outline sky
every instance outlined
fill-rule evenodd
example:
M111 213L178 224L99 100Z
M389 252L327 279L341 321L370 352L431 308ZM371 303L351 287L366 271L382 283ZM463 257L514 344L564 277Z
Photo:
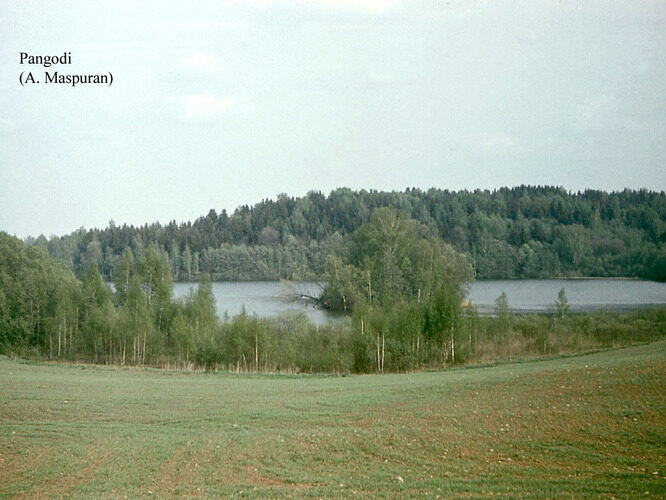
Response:
M68 2L1 0L0 5L0 230L22 237L65 234L82 227L106 227L111 219L118 225L193 220L212 209L231 211L285 193L297 197L312 191L327 193L338 187L401 191L408 187L452 189L487 189L525 184L562 186L569 190L643 188L666 191L666 1L658 1L376 0L304 0ZM113 74L112 85L44 84L44 72L67 74ZM46 56L71 52L71 65L50 66L20 64L20 53ZM20 73L32 72L40 84L19 84Z

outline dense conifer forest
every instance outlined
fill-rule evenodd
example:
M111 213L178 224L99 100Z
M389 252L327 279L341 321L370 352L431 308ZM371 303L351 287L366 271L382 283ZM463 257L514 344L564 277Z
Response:
M63 262L80 278L92 263L96 264L104 280L113 281L126 250L136 262L153 245L167 256L173 279L177 281L197 280L206 273L214 280L292 280L322 278L325 272L326 255L332 246L366 222L375 208L390 207L422 224L457 251L468 255L477 279L574 277L579 276L610 277L637 277L662 281L666 279L666 194L643 189L608 193L597 190L569 192L562 188L522 186L495 190L460 191L407 189L403 192L354 191L346 188L336 189L327 196L317 191L302 197L278 196L276 200L265 200L252 206L240 206L231 214L214 210L192 222L134 226L110 224L104 229L81 229L65 236L29 238L28 243L45 248L50 255Z

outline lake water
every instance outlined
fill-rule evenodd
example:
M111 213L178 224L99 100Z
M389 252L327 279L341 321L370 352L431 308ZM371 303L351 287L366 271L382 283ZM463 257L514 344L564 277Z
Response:
M492 312L495 301L503 290L507 295L509 306L512 310L519 312L548 312L552 307L560 291L563 287L572 312L593 311L606 309L623 310L666 305L666 283L624 279L555 279L551 280L489 280L477 281L472 285L469 298L481 313Z
M321 294L321 287L315 282L284 283L271 281L259 281L257 282L212 282L212 288L216 301L217 314L221 317L226 313L230 316L238 315L244 306L249 315L255 314L260 317L272 317L287 313L304 313L312 323L322 325L342 316L338 314L333 314L328 311L316 308L303 300L294 300L295 295L304 294L317 297ZM197 287L199 283L174 283L174 297L179 298L185 297L193 287Z
M551 309L560 289L564 288L572 312L608 309L622 310L666 305L666 283L636 280L596 279L573 279L569 280L485 280L472 283L469 298L481 313L491 313L496 299L504 291L507 295L510 308L517 312L546 312ZM316 296L321 292L320 286L313 282L294 283L290 286L279 282L214 282L212 286L218 313L222 317L226 312L230 317L239 314L243 306L248 314L255 314L260 317L269 317L291 312L303 313L313 322L320 325L342 318L327 311L314 308L305 301L293 301L293 295L300 293ZM178 298L184 297L198 283L174 283L174 295Z

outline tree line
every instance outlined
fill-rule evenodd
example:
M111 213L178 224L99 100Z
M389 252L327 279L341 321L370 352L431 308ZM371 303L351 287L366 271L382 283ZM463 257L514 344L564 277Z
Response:
M467 255L478 279L572 277L576 276L627 277L666 280L666 194L645 189L608 192L593 190L570 192L558 187L521 186L494 190L459 191L406 189L402 192L355 191L345 188L336 189L327 196L319 192L311 192L302 197L279 196L275 199L238 207L231 215L213 210L193 222L118 226L112 220L105 229L82 229L63 236L28 238L27 243L46 249L51 256L61 261L80 278L93 262L105 280L112 281L125 250L129 249L137 260L152 246L167 255L172 278L178 281L197 280L206 273L214 280L296 280L322 278L326 272L326 257L332 247L366 223L376 208L390 207L425 226L438 238L459 252Z
M65 265L49 256L45 250L0 232L0 354L97 363L240 371L366 373L396 372L449 366L472 361L490 361L526 355L562 353L652 340L666 336L666 308L623 314L593 314L570 316L564 291L554 300L554 315L512 315L505 295L498 297L495 317L479 317L474 308L462 306L473 271L469 257L441 240L433 230L391 207L375 209L366 222L331 246L323 264L326 283L320 302L326 307L348 311L348 320L318 327L299 314L263 319L243 313L233 318L218 318L210 278L203 273L200 285L180 301L173 298L172 269L167 252L153 244L137 257L126 247L115 268L113 291L92 261L79 280Z

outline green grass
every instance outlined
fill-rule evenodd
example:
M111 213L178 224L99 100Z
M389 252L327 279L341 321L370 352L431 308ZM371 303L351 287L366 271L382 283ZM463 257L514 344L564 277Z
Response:
M211 374L31 363L0 358L0 497L50 498L151 497L342 497L375 498L431 497L506 498L651 498L666 497L666 341L573 357L455 370L398 375L334 377Z

